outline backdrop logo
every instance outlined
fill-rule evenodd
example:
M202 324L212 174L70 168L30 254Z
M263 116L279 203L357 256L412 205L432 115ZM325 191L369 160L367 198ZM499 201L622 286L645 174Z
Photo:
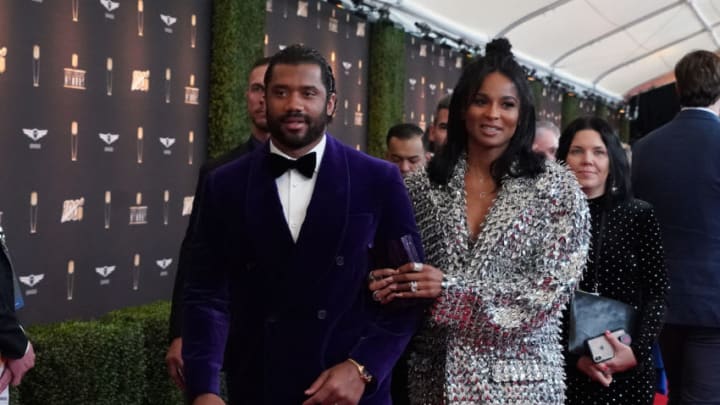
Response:
M74 288L75 268L75 264L74 260L69 260L67 264L67 300L72 300L74 295Z
M169 15L161 14L160 13L160 18L166 26L164 27L164 31L167 33L173 33L173 29L170 27L176 23L177 19L176 17L173 17Z
M6 65L7 49L6 47L1 47L0 50L0 75L4 73L6 69Z
M175 138L164 137L160 137L162 138L159 138L160 142L164 147L163 154L166 155L171 155L172 151L169 149L175 144L176 140Z
M308 1L304 0L300 0L298 1L297 10L297 14L299 17L303 17L307 18L308 16L308 5L309 5Z
M132 280L132 289L134 290L138 290L139 288L140 266L140 254L136 253L133 258L133 265L131 270Z
M148 207L143 205L142 204L142 193L138 192L136 195L136 205L129 207L129 225L138 225L147 224L147 215Z
M137 9L137 16L138 32L138 36L143 36L144 32L144 4L143 0L138 0Z
M366 23L364 22L358 22L357 25L356 32L356 36L359 37L365 37L366 35Z
M36 295L38 290L34 287L44 279L44 274L30 274L26 276L20 276L19 281L24 284L31 288L26 290L26 295Z
M38 205L38 194L36 191L32 191L30 195L30 233L33 234L37 233L37 227Z
M72 89L85 90L85 79L86 71L78 68L78 54L72 54L71 61L71 68L64 68L64 87Z
M110 284L110 279L108 279L108 277L111 273L115 271L116 267L117 266L103 266L101 267L96 267L95 269L96 273L100 275L102 278L99 283L101 285L106 285Z
M108 11L105 14L105 18L110 19L115 19L115 15L112 12L118 8L119 8L120 4L119 2L115 2L110 0L99 0L100 4Z
M40 46L36 44L33 47L32 74L33 72L33 87L39 87L40 73Z
M167 272L168 267L172 264L173 260L174 259L168 258L164 258L162 259L156 260L157 267L158 266L161 270L162 271L158 274L163 277L168 275L168 270Z
M334 9L333 9L329 18L328 23L328 30L331 32L338 33L339 23L338 19L336 17L336 13Z
M199 102L199 88L195 87L195 76L191 74L190 77L189 86L185 86L185 104L192 104L197 105Z
M41 149L42 145L38 141L42 138L47 135L48 131L47 129L41 129L33 128L29 129L23 128L22 131L26 136L30 138L32 142L28 145L30 149Z
M107 145L105 146L104 147L104 151L107 152L112 152L114 151L114 147L110 145L116 142L119 138L119 134L105 133L99 133L99 138Z
M82 221L83 217L84 198L78 198L80 199L66 200L63 202L63 206L61 218L61 223L69 222L74 221Z
M132 75L131 87L131 91L137 91L148 92L150 85L150 70L133 70Z
M191 215L194 200L194 196L185 196L183 199L182 216L187 216Z
M350 71L350 70L352 67L352 63L347 61L343 61L342 64L344 72L345 75L349 75Z
M77 22L78 22L79 18L79 4L80 0L73 0L71 1L72 13L72 21Z

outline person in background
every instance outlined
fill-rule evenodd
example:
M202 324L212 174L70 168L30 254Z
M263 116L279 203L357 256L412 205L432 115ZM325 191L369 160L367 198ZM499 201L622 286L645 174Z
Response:
M248 140L231 151L205 164L200 168L193 207L185 237L182 242L177 272L172 296L169 331L171 343L166 354L165 360L169 375L180 389L185 389L185 384L183 375L183 362L181 354L182 348L183 289L187 271L191 262L190 253L190 247L202 193L202 185L208 173L217 168L261 146L267 141L269 134L267 129L264 78L268 63L268 58L261 58L254 63L250 71L245 96L251 132Z
M409 347L408 390L411 404L531 404L558 405L564 402L564 361L559 343L560 315L578 281L586 262L589 239L589 216L585 199L573 175L565 167L547 162L531 150L535 129L533 98L523 69L514 58L508 40L501 38L488 43L485 54L466 66L455 88L449 110L448 142L430 162L427 171L406 178L427 257L426 263L409 263L396 269L384 268L373 270L369 287L376 299L387 305L398 301L408 303L421 298L433 301L430 312Z
M3 229L0 225L0 364L3 368L0 378L0 392L4 391L9 384L16 386L20 384L25 374L35 366L35 355L34 350L16 316L15 311L16 294L20 293L15 276L6 243Z
M720 403L720 290L720 151L720 56L710 51L693 51L684 56L675 66L676 88L682 109L673 120L637 141L633 146L632 177L636 195L654 205L662 230L670 283L665 324L660 336L660 347L669 385L669 405Z
M438 102L433 122L429 129L429 133L428 140L430 144L430 151L434 154L438 153L441 148L447 143L447 134L449 110L451 95L445 96Z
M580 284L580 289L629 304L638 311L637 324L629 346L621 343L616 336L605 334L615 353L614 357L605 362L595 364L589 355L578 356L567 353L567 405L618 403L630 405L649 405L653 403L656 384L656 371L652 357L652 348L662 326L668 284L659 223L649 203L632 198L629 167L625 152L618 137L608 122L598 117L581 117L570 123L562 133L557 154L558 160L566 163L575 175L587 199L590 210L592 240L588 263ZM569 325L569 314L563 317L563 337L567 340Z
M390 371L418 325L423 309L415 305L392 308L381 306L372 300L366 286L370 269L370 249L408 236L423 254L407 192L397 167L348 147L325 133L336 106L335 80L329 63L314 49L292 44L271 57L265 76L267 123L271 135L268 143L250 153L209 173L203 186L203 199L191 248L191 262L184 293L183 356L187 391L194 405L221 404L218 373L224 362L230 404L343 404L390 405Z
M556 125L548 121L538 121L536 124L536 128L535 137L533 142L532 149L534 152L545 156L549 161L556 161L556 154L558 147L558 143L560 136L560 130Z
M386 141L387 148L386 159L399 167L403 178L413 172L423 169L426 163L426 153L423 142L423 132L421 128L413 124L407 123L403 123L391 127L387 134Z

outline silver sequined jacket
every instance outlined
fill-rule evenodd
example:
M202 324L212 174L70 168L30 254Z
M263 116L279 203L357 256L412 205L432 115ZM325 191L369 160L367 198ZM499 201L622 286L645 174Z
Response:
M426 253L426 262L440 268L453 281L431 308L428 316L409 348L409 393L412 403L433 405L448 404L562 404L564 400L564 364L560 343L559 318L586 265L589 242L589 215L585 197L572 174L565 167L547 162L545 172L534 178L506 178L487 216L476 241L471 240L467 231L464 180L467 165L463 156L446 187L431 183L424 172L406 179Z

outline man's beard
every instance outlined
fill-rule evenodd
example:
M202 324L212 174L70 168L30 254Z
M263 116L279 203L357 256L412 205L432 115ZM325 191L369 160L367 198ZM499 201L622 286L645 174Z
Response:
M267 126L273 140L292 150L300 149L311 144L321 137L324 133L328 120L326 116L322 115L314 119L306 114L298 113L289 113L276 118L272 117L268 117ZM285 133L282 128L282 122L288 118L302 118L305 122L307 126L307 130L303 135L291 133Z

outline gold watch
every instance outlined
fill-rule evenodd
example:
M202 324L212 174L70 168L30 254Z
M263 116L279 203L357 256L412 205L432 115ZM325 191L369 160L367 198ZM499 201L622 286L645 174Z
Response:
M356 367L360 376L360 377L363 381L363 382L367 384L371 382L373 378L371 374L368 373L365 367L356 361L351 358L348 358L348 361Z

